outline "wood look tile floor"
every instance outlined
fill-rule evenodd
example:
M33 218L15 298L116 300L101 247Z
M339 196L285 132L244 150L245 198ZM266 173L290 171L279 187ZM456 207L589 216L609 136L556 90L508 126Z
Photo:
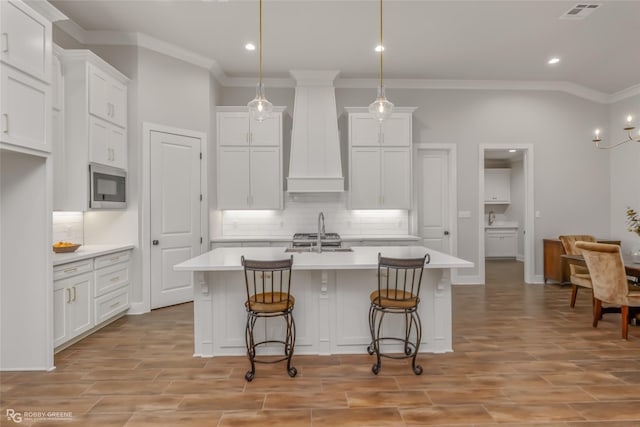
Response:
M580 291L575 309L569 309L570 288L556 285L524 285L521 262L495 261L487 263L487 286L454 286L453 291L454 319L454 353L420 355L424 374L416 377L405 362L385 359L378 377L369 371L374 359L366 354L330 357L297 356L293 359L299 373L296 378L288 378L283 364L259 365L255 380L248 384L243 378L248 365L245 357L193 358L192 307L191 303L153 311L146 315L125 317L56 355L54 372L2 372L0 376L1 410L0 425L127 426L316 426L566 426L640 426L640 327L631 326L628 342L620 339L620 315L607 313L597 329L591 328L591 301L587 292ZM65 411L71 413L70 420L11 421L6 415L7 408L19 412Z

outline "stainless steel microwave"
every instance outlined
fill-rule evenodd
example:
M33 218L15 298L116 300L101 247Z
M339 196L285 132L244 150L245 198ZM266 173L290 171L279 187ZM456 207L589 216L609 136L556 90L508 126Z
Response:
M118 168L92 163L89 164L90 196L89 209L121 209L126 208L127 204L126 191L126 171Z

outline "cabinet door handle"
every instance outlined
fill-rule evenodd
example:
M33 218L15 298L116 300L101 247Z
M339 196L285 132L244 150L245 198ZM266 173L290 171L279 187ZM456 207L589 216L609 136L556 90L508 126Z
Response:
M121 302L116 302L112 304L111 303L110 308L114 308L118 306L120 303Z
M74 268L69 268L64 270L63 272L65 273L69 273L77 271L77 267L72 267Z
M9 117L8 113L4 113L2 114L3 120L3 126L2 128L4 133L8 134L9 132Z
M76 288L74 285L73 290L73 297L72 301L75 302L76 300L76 296L77 296L76 292Z
M7 53L9 52L9 37L8 33L4 32L3 34L2 32L2 52Z
M65 302L70 303L71 303L71 292L70 288L66 288L67 294L67 301Z
M109 280L112 282L116 282L120 280L119 276L115 276L117 277L113 277Z

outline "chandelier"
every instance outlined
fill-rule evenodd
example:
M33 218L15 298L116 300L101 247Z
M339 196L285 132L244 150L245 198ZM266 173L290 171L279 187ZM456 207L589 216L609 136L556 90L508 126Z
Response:
M377 120L381 123L391 115L394 105L386 98L383 83L383 53L384 49L382 33L382 0L380 0L380 42L379 46L380 60L380 66L379 70L380 84L378 88L377 97L369 106L368 109L369 113Z
M261 122L270 116L273 110L273 104L267 100L264 92L264 88L262 78L262 0L260 0L259 3L259 77L256 89L256 97L247 104L251 117L259 122Z
M600 129L596 129L594 133L594 139L592 140L595 144L597 148L604 149L609 149L614 148L623 144L627 142L632 141L640 142L640 134L634 137L631 133L635 128L634 121L633 117L629 114L626 119L624 129L627 133L628 138L625 140L614 144L606 145L601 145Z

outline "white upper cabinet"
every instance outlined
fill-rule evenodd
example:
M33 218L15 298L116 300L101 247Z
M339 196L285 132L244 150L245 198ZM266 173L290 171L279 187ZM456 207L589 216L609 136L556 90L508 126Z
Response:
M263 122L258 122L250 119L246 107L218 107L217 119L218 175L218 209L283 209L282 148L282 113L285 108L276 108L272 116Z
M0 5L0 59L7 64L47 83L51 81L52 23L40 15L23 2L19 0L1 0Z
M352 146L411 146L412 122L412 118L410 113L395 113L381 124L377 120L373 119L369 113L354 113L350 115L350 134Z
M127 93L126 86L110 76L93 64L88 64L89 96L89 113L122 127L126 127L127 115Z
M272 116L261 122L251 119L245 107L243 107L245 111L223 111L218 113L218 136L220 145L231 146L272 146L277 147L281 145L282 136L281 135L282 120L281 113L274 112Z
M391 117L380 124L361 108L347 108L349 115L349 204L351 209L411 209L411 165L412 113L415 108L400 108L395 110Z
M510 185L511 173L511 169L507 168L486 168L484 175L484 200L486 204L510 204L511 187Z
M20 0L1 0L0 6L0 79L0 141L5 149L21 149L38 150L32 154L47 155L51 150L51 76L52 26L50 21L43 17Z

